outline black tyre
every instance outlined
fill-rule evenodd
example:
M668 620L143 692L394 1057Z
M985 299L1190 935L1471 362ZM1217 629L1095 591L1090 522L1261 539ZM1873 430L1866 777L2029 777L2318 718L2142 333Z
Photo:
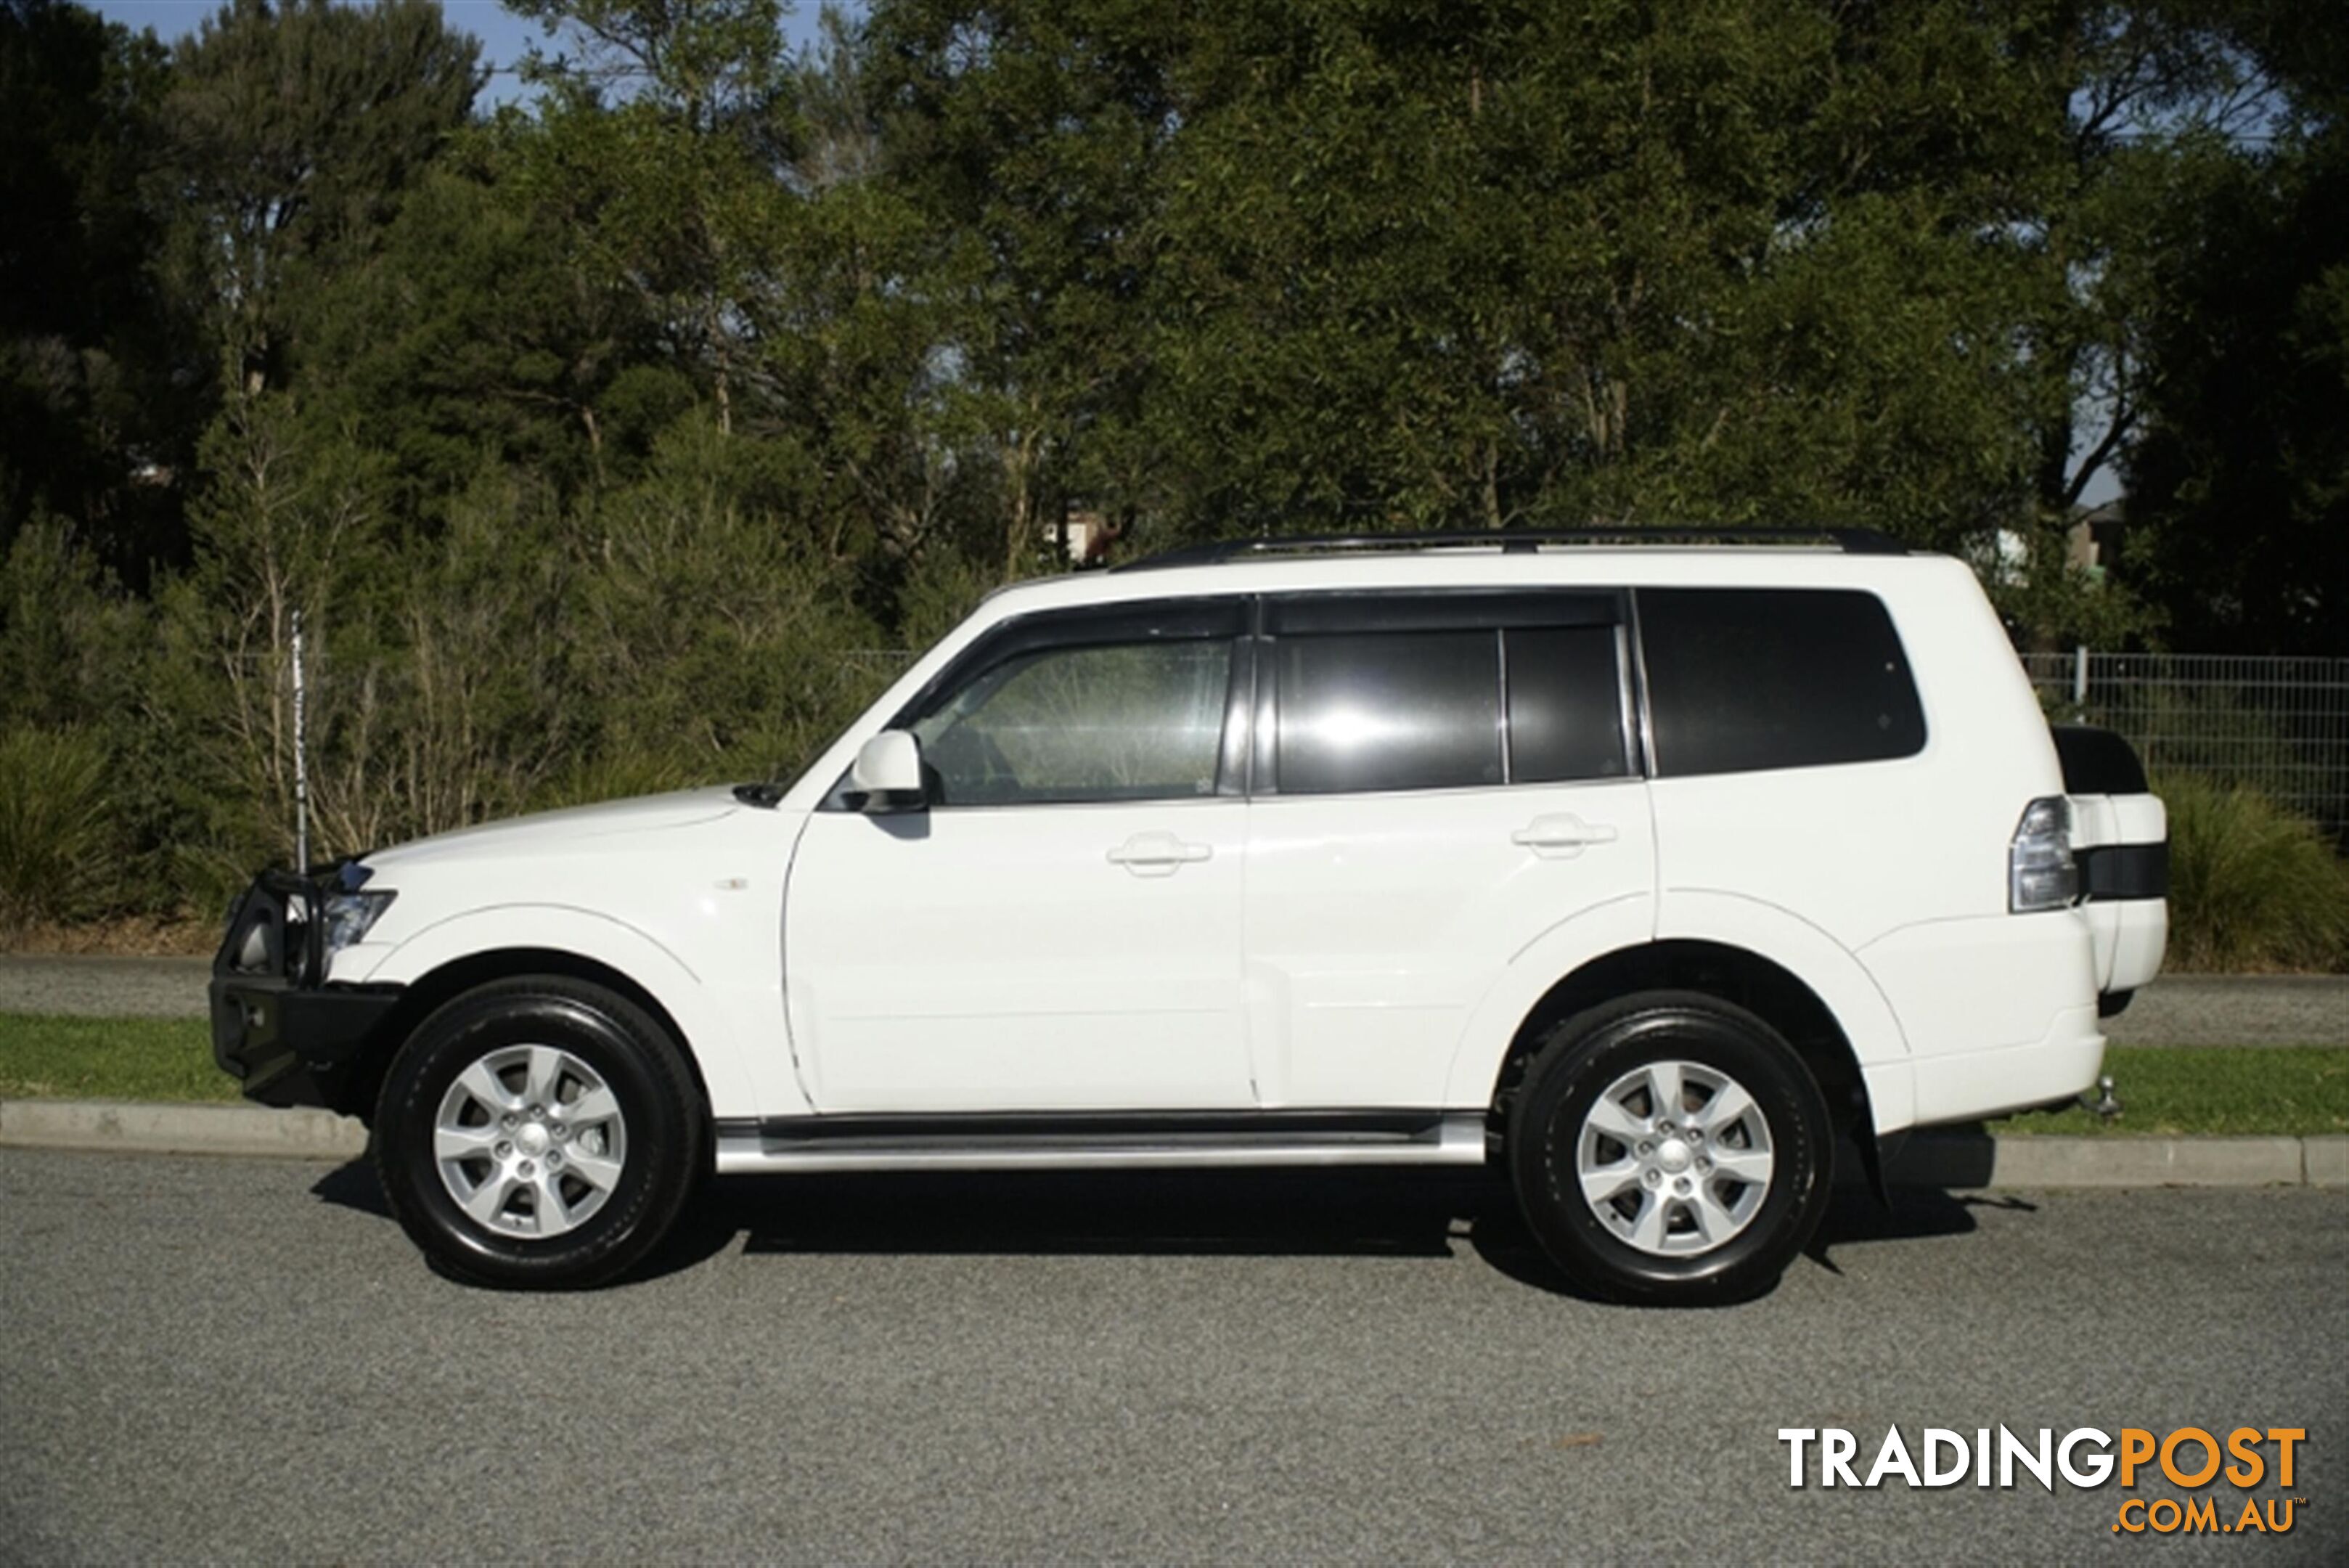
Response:
M600 986L548 975L499 981L460 996L428 1017L394 1058L378 1101L370 1151L390 1206L408 1233L444 1272L481 1284L543 1289L590 1287L621 1274L661 1241L708 1163L707 1116L678 1045L641 1008Z
M1800 1055L1765 1023L1734 1005L1696 993L1654 992L1591 1010L1552 1028L1537 1047L1510 1114L1506 1137L1510 1174L1529 1228L1550 1258L1575 1279L1617 1300L1661 1304L1701 1304L1744 1299L1768 1288L1810 1240L1831 1198L1833 1127L1818 1085Z

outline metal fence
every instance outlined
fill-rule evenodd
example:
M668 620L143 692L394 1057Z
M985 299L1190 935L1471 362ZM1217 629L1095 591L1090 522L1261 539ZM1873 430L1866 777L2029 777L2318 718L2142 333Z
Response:
M2050 716L2114 728L2131 741L2150 770L2200 775L2220 783L2247 785L2319 824L2333 837L2349 837L2349 659L2105 653L2077 651L2024 654L2023 663Z

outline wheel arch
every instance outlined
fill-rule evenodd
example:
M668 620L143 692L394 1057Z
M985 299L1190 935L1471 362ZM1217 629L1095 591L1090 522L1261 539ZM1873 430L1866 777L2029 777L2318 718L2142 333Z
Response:
M608 961L563 948L520 945L482 950L447 959L407 982L398 1001L369 1034L360 1060L347 1085L346 1112L372 1124L376 1103L391 1062L409 1037L438 1009L469 992L498 981L534 975L560 976L605 987L641 1009L667 1033L684 1059L707 1115L714 1103L702 1056L675 1008L637 978Z
M1782 907L1736 894L1713 890L1668 890L1660 901L1628 899L1582 911L1526 946L1484 994L1459 1038L1446 1081L1444 1104L1457 1109L1491 1108L1516 1056L1570 1003L1572 1011L1636 988L1692 990L1723 996L1785 1030L1774 1012L1790 1006L1791 1028L1809 1042L1825 1088L1848 1075L1862 1090L1862 1123L1880 1137L1914 1124L1915 1093L1909 1044L1890 1001L1857 956L1835 937ZM1841 1122L1850 1102L1836 1099L1833 1107ZM1742 999L1759 995L1759 1008Z
M1621 948L1592 959L1557 980L1538 999L1512 1033L1489 1085L1488 1115L1496 1129L1506 1123L1508 1106L1542 1037L1559 1022L1616 999L1652 990L1694 992L1733 1003L1762 1019L1791 1044L1817 1079L1839 1129L1873 1126L1869 1097L1858 1057L1835 1013L1810 985L1783 964L1743 948L1709 940L1670 939Z

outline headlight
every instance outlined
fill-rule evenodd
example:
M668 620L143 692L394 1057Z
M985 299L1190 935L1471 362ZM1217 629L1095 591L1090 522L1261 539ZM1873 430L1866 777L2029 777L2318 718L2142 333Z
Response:
M397 896L392 890L329 893L325 901L325 951L330 955L362 940Z

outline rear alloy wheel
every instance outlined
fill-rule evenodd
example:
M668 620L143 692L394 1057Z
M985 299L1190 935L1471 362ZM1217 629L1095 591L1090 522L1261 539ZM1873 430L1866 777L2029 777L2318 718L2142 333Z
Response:
M670 1227L708 1162L707 1119L680 1051L661 1026L624 996L585 982L553 976L502 981L459 997L430 1016L395 1057L377 1108L372 1153L392 1211L439 1269L471 1282L559 1289L597 1284L622 1273L650 1251Z
M1510 1169L1530 1229L1553 1260L1577 1279L1614 1298L1667 1305L1738 1300L1770 1286L1812 1236L1830 1198L1832 1128L1824 1099L1804 1060L1768 1025L1744 1010L1700 993L1653 992L1586 1012L1552 1029L1537 1048L1512 1111L1508 1135Z
M1588 1104L1577 1142L1578 1176L1583 1198L1608 1230L1639 1252L1656 1257L1699 1256L1731 1241L1752 1224L1770 1189L1774 1166L1768 1121L1749 1092L1729 1075L1695 1061L1665 1058L1628 1071Z

